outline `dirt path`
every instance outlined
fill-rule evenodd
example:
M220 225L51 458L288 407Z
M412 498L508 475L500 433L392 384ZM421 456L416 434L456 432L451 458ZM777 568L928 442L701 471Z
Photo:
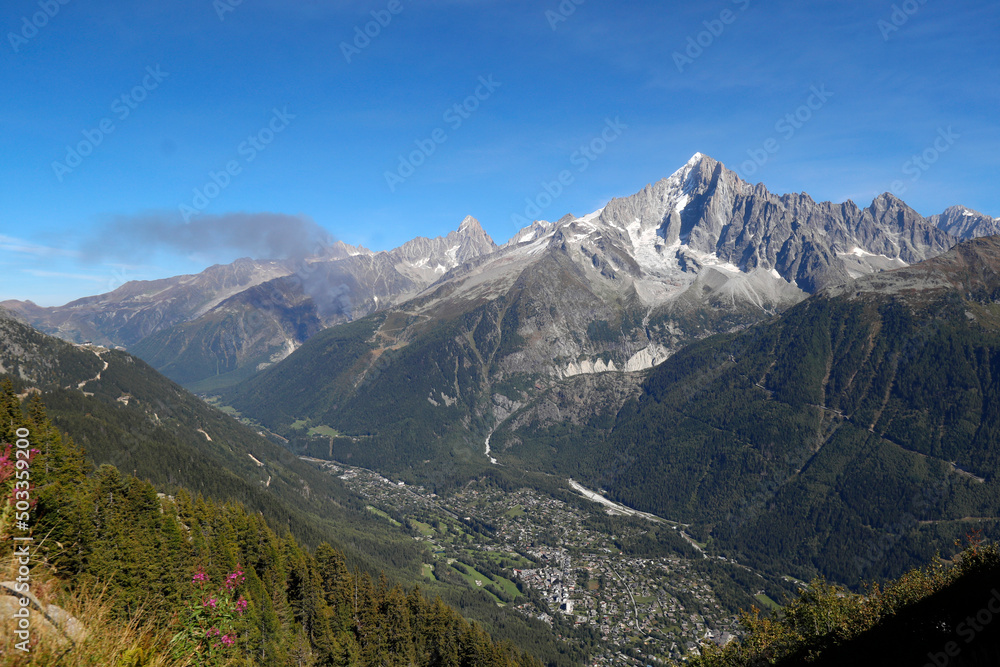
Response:
M109 366L109 363L101 357L106 350L98 351L99 350L90 349L104 364L102 369L92 378L79 383L76 388L85 393L84 388L88 383L100 380L103 372L107 370Z

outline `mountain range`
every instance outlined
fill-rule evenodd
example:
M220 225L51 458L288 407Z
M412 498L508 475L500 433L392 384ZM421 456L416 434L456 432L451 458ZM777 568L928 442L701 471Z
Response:
M320 331L410 302L426 304L453 300L444 310L462 309L480 299L493 299L533 272L562 285L566 279L580 287L574 298L561 293L542 300L561 311L559 324L536 322L547 338L562 337L567 330L588 330L602 340L534 344L527 354L557 377L604 369L637 370L655 366L686 341L769 317L825 286L876 271L904 266L939 254L960 240L990 234L1000 229L999 221L958 206L926 219L888 193L868 205L816 203L806 194L774 196L761 184L751 185L711 158L697 153L679 171L631 196L612 200L601 210L582 217L568 215L554 223L536 221L499 247L470 216L455 231L435 239L417 238L394 250L377 252L337 242L302 259L277 261L243 259L190 276L128 283L107 294L81 299L59 307L41 308L29 302L8 301L1 304L41 330L77 342L126 347L175 380L192 389L212 392L237 383L282 360Z
M983 521L991 531L999 515L994 415L996 302L1000 296L996 238L960 241L887 194L867 208L815 203L804 195L778 197L742 182L718 163L700 156L668 179L588 216L533 225L497 251L457 268L412 300L316 335L288 359L222 394L225 402L290 440L292 450L378 468L432 483L452 483L489 466L574 477L631 507L690 524L713 549L765 570L772 566L804 578L821 574L842 582L898 574ZM988 219L963 225L953 210L938 221L966 235L990 230Z
M171 378L188 386L207 379L216 384L232 383L284 358L315 332L364 315L414 295L452 267L496 247L475 220L469 217L457 231L438 239L417 238L389 252L375 252L338 241L308 257L282 261L241 259L231 264L213 266L199 274L152 281L131 281L107 294L79 299L61 307L41 308L30 302L7 301L1 304L42 331L76 342L124 347L137 353Z
M560 391L565 379L588 374L590 385L634 387L638 378L630 373L653 368L690 341L769 319L822 288L881 270L901 267L940 254L959 241L891 195L882 195L866 208L815 202L806 195L772 195L761 185L752 186L709 156L696 155L676 173L628 198L611 200L602 210L582 217L567 216L554 223L536 222L495 251L455 267L413 299L313 337L296 358L233 389L227 400L287 437L296 437L291 425L325 426L346 434L386 439L385 449L370 446L356 454L409 466L419 458L408 449L390 446L396 437L415 437L423 452L435 441L463 461L475 457L494 427L541 392ZM317 376L321 391L310 391L298 402L298 378ZM427 425L427 431L407 436L412 420ZM274 391L288 399L265 405L264 397ZM396 449L412 453L399 459Z

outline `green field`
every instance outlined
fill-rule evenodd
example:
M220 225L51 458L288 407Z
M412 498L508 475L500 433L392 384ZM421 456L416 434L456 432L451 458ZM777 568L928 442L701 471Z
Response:
M454 568L466 581L472 587L485 589L487 585L492 584L509 595L515 598L521 595L513 581L503 577L491 577L479 571L463 562L461 565L469 570L469 574L465 574L456 568ZM486 590L498 602L503 602L490 592ZM481 581L482 586L477 586L476 581Z
M432 526L428 524L411 518L410 521L417 530L426 537L432 536L435 532Z
M205 399L205 402L219 410L231 416L238 418L242 415L239 412L230 406L221 403L218 396L212 396Z
M308 430L308 435L313 436L318 435L328 437L336 437L340 435L338 431L328 426L321 425L319 426L313 427Z
M778 610L782 607L772 599L765 594L762 593L755 596L758 601L760 601L764 608L772 610Z
M469 575L462 572L456 568L452 568L461 575L471 587L476 588L484 589L487 584L493 583L493 580L489 577L471 567L464 563L460 563L469 571ZM481 581L482 586L477 586L476 582L477 580ZM490 594L498 602L502 602L491 593Z
M365 507L371 512L385 519L395 526L401 526L402 524L397 521L385 512L374 507L369 505Z
M497 576L493 580L496 586L502 590L515 598L521 595L516 585L516 583L506 578Z
M531 561L526 559L517 553L509 552L494 552L476 552L475 555L481 558L485 556L489 560L504 567L529 568L534 565ZM502 565L505 560L508 564ZM509 565L512 561L514 565Z

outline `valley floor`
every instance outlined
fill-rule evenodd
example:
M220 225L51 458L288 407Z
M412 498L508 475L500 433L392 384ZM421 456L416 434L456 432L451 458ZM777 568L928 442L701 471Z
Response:
M395 482L367 469L309 459L317 462L370 502L370 509L392 523L401 524L428 547L424 575L429 579L465 580L465 584L489 591L499 605L512 605L519 613L545 621L567 642L594 648L591 665L645 665L683 657L705 638L724 644L735 631L735 614L719 601L713 580L706 573L704 556L693 551L690 557L667 553L656 557L623 554L622 547L643 536L648 519L608 517L601 505L572 504L527 487L508 493L485 481L472 481L459 490L440 497L421 487Z

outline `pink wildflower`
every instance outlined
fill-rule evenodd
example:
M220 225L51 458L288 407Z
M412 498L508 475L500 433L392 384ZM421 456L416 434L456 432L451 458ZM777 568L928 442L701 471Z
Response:
M203 569L199 568L199 569L194 576L192 580L192 583L200 582L204 582L208 580L207 574L205 573Z
M248 606L248 602L245 598L241 596L236 604L236 609L239 614L241 614L245 612Z
M10 459L11 446L8 443L2 456L0 456L0 482L6 481L13 473L16 465Z
M209 607L212 609L215 609L217 605L217 599L215 598L211 598L206 602L204 606Z
M234 639L227 634L228 635L223 635L221 639L222 643L226 645L226 646L230 646L234 644Z
M225 586L228 590L232 591L245 580L244 573L238 564L237 570L226 577Z

